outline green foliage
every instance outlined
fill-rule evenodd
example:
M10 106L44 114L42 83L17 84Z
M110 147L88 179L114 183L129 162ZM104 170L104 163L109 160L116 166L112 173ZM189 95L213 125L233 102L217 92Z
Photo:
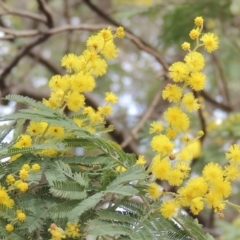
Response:
M1 135L2 141L13 127L21 129L24 122L29 120L46 122L50 124L56 124L67 129L66 137L61 139L51 139L50 141L32 145L28 147L17 148L12 145L17 141L16 137L11 144L2 142L0 151L1 158L10 157L16 154L22 154L14 161L2 162L0 167L1 185L7 187L6 178L9 173L18 176L20 168L25 164L32 165L37 163L42 168L37 172L31 172L26 180L30 186L26 193L18 190L10 191L15 203L11 209L0 204L0 237L14 239L36 239L39 234L45 239L50 239L48 229L53 222L62 228L68 222L81 224L80 230L82 234L80 239L84 239L89 234L96 236L114 236L120 239L190 239L194 232L196 240L206 238L199 226L188 217L178 216L172 220L165 219L158 213L161 202L152 203L150 198L142 197L146 194L144 182L148 177L143 166L135 164L135 156L123 152L118 146L99 136L91 134L74 123L72 119L67 117L61 112L47 108L43 105L27 97L20 97L11 95L6 98L30 105L32 108L15 113L8 116L1 117L1 121L16 120L6 128L1 128ZM99 150L99 155L87 156L79 156L72 154L77 147ZM16 212L19 208L28 216L24 222L17 222L16 217ZM39 151L44 150L55 150L59 154L51 156L42 155ZM15 225L13 231L9 233L4 227L10 222ZM118 166L127 168L122 172L118 172L114 169ZM67 153L66 149L71 149L71 154Z
M191 0L186 3L184 3L176 7L170 8L170 10L166 12L163 18L163 31L161 35L161 38L167 46L176 45L180 46L186 40L186 36L188 36L191 29L192 29L192 25L189 19L193 19L197 16L203 16L206 20L210 19L214 20L219 18L223 20L229 18L231 14L230 15L229 8L231 2L227 0L213 0L209 1L207 0L197 1Z

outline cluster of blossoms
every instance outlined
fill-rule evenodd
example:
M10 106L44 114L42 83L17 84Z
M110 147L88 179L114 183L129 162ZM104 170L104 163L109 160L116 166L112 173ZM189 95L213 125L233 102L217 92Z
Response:
M18 173L10 174L7 175L5 181L8 186L7 190L4 186L2 188L0 184L0 204L1 204L8 208L13 208L15 204L14 200L10 198L8 194L13 192L21 194L26 192L28 190L29 186L27 180L29 173L33 173L33 174L39 171L40 171L41 168L39 164L34 164L31 166L28 164L24 164ZM14 230L14 224L19 224L19 222L24 222L26 218L25 214L22 210L18 209L17 211L16 209L16 218L13 218L8 221L12 222L6 225L6 230L10 232ZM21 145L21 139L19 142L14 145Z
M50 240L58 240L65 239L67 237L75 238L80 237L79 229L80 225L79 224L71 223L68 222L65 230L64 230L56 225L55 223L52 223L49 229L47 230L51 233L52 237Z
M49 99L43 99L43 104L50 108L62 112L67 108L69 111L77 113L73 120L81 128L91 133L100 132L104 127L105 121L104 119L112 113L112 104L116 103L118 99L114 93L110 92L105 92L105 104L96 110L85 105L85 98L84 93L93 91L95 87L95 77L105 75L107 68L107 63L105 59L113 59L117 57L118 51L113 41L116 38L123 38L125 34L123 27L119 27L114 34L110 27L107 29L103 29L98 33L90 37L87 41L87 48L82 55L78 56L74 54L68 54L62 58L61 65L66 69L67 74L63 76L57 75L52 77L49 81L49 85L51 92ZM60 126L53 125L43 122L30 121L26 129L26 133L20 135L17 141L14 145L15 148L21 148L30 147L34 144L40 144L58 140L62 140L73 135L68 130ZM12 208L15 204L8 194L18 190L20 194L25 194L29 189L29 185L28 178L30 173L33 174L41 170L40 163L31 165L25 163L18 173L9 174L6 178L6 185L9 185L8 189L0 185L0 204L4 205L8 208ZM74 238L80 236L78 224L68 223L65 231L53 224L49 230L52 236L52 240L64 239L66 236ZM27 217L21 210L16 210L17 218L12 220L9 224L6 225L6 230L10 232L14 230L14 226L16 219L22 223ZM66 153L51 149L40 150L35 152L38 156L54 156ZM16 161L22 154L15 154L10 158L10 162Z
M189 207L193 214L198 214L206 206L212 208L222 216L222 211L225 207L226 200L230 195L232 191L231 182L236 180L239 175L240 153L240 146L236 144L229 148L225 157L230 161L224 168L217 163L210 162L204 168L201 176L197 176L189 178L193 156L191 149L191 145L199 146L199 139L205 134L200 130L196 139L191 139L185 135L190 125L190 121L187 113L191 113L197 111L201 105L198 100L194 95L194 91L199 91L203 90L206 84L206 77L202 71L205 64L204 56L197 50L201 47L204 47L206 51L210 53L218 48L218 37L212 33L202 33L204 19L201 17L195 17L195 28L191 30L189 35L192 40L196 40L196 45L192 51L191 46L187 41L182 44L182 49L188 52L184 58L183 62L179 61L172 64L169 68L169 75L174 83L166 86L162 93L163 99L168 101L173 104L165 111L164 116L165 122L154 122L151 124L150 133L154 135L151 142L151 147L156 154L149 168L152 173L152 180L147 191L153 200L157 200L161 197L164 201L160 208L160 212L164 217L169 218L181 207ZM179 187L176 193L168 192L155 183L155 179L164 180L168 181L169 185ZM175 142L181 142L179 147Z

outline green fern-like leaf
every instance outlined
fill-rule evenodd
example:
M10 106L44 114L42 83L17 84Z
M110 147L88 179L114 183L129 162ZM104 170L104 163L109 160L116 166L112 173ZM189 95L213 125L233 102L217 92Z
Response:
M114 235L128 235L129 233L128 225L126 225L120 224L116 222L112 223L104 221L96 220L90 220L88 223L90 227L90 229L89 233L94 236L99 236Z
M85 212L96 206L101 200L104 194L103 195L102 191L91 196L86 199L85 199L76 206L69 214L68 218L70 222L77 222L80 216Z
M70 181L53 181L51 185L50 192L52 194L55 196L66 199L83 199L87 197L87 195L85 191L84 190L84 186L81 186L79 183Z

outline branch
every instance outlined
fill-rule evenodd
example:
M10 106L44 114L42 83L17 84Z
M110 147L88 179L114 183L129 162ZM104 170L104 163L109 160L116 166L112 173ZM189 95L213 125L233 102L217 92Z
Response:
M102 25L104 24L99 25L83 24L74 26L66 24L66 25L50 29L42 30L26 30L18 31L0 27L0 31L11 35L13 36L8 36L0 37L0 40L8 39L13 39L16 37L29 37L36 36L40 34L49 35L47 36L52 35L67 31L86 30L91 31L95 31L103 29L108 27L108 25ZM130 33L126 32L126 38L133 42L138 48L146 52L155 57L156 60L163 66L166 73L168 69L168 65L164 62L163 61L160 55L153 49L147 45L144 44L141 39L134 35ZM112 27L113 31L114 30L118 29L116 27Z
M53 22L53 18L50 10L47 6L45 2L45 0L37 0L39 8L40 11L45 15L47 20L46 24L49 28L53 28L54 24Z
M156 59L162 66L165 71L168 72L168 64L164 61L159 53L150 45L142 39L138 37L129 29L122 24L113 19L109 16L105 14L102 10L92 3L91 0L83 0L84 3L91 9L108 22L112 24L117 27L119 26L123 26L126 32L133 37L133 38L138 40L138 45L142 47L139 49L141 49L149 53L156 58Z
M41 35L33 39L18 51L14 58L13 58L3 70L0 77L0 86L3 90L4 89L6 88L5 79L7 76L11 71L26 54L33 48L37 45L45 41L49 38L49 35L42 35L41 33ZM39 8L45 15L47 19L47 26L51 27L53 26L53 22L52 17L49 10L47 8L45 4L44 0L37 0L39 4Z
M201 91L200 94L203 98L204 97L205 100L211 103L217 107L227 112L229 112L233 111L233 108L232 107L219 102L218 102L210 96L204 91Z
M21 58L23 58L32 48L46 40L48 37L49 36L41 35L40 36L35 38L32 40L18 51L14 58L13 58L3 70L0 77L0 86L1 88L5 88L5 79L7 76L16 65L17 65Z
M34 20L45 23L47 22L46 18L42 16L39 14L33 13L26 11L22 10L18 10L11 8L5 4L1 1L0 0L0 4L5 11L6 12L0 13L0 16L7 15L13 15L29 18L33 20Z
M198 115L200 120L201 128L201 129L204 133L204 134L200 139L200 140L202 144L205 138L207 133L206 126L206 121L203 114L201 106L198 110ZM195 91L193 91L194 97L197 98L199 97L199 93Z
M138 123L132 130L131 132L121 145L123 148L127 146L133 139L136 139L136 136L139 131L140 131L147 121L151 116L154 110L156 109L157 105L161 99L162 94L162 90L166 85L166 83L161 86L161 89L158 90L151 102L149 106L146 110L144 114L141 117L141 118Z

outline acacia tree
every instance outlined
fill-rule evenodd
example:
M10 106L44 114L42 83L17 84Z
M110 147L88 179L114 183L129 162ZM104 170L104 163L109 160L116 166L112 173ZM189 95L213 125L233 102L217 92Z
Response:
M212 53L213 61L219 71L221 82L219 88L223 101L218 102L203 90L206 84L205 76L202 70L210 55L205 58L198 50L203 45L208 53L218 48L218 38L213 34L203 34L203 18L195 18L195 27L190 33L190 38L197 43L183 43L182 48L188 53L169 66L154 47L127 29L124 40L127 44L120 46L120 62L122 52L128 50L129 39L138 48L152 56L151 65L155 59L161 66L160 71L162 83L157 91L150 89L149 84L144 85L143 74L129 73L130 76L141 79L140 83L135 83L140 90L136 93L130 88L133 97L139 97L143 92L138 86L146 86L145 91L156 92L145 109L138 123L135 118L118 119L106 117L112 112L111 103L116 102L117 98L110 90L116 88L114 81L109 87L104 76L107 65L103 57L109 59L116 57L117 51L112 39L124 36L122 28L114 27L121 25L90 1L65 1L63 18L57 19L66 19L66 24L55 24L59 7L64 4L54 5L54 1L45 2L40 0L36 2L37 12L23 10L19 10L1 1L3 11L2 15L10 15L10 22L16 25L16 29L12 29L5 16L1 22L5 47L13 44L16 38L28 39L24 46L20 40L20 46L14 56L8 55L9 59L3 67L1 76L2 92L5 104L10 100L32 107L8 116L4 116L1 120L18 120L11 125L2 127L2 157L12 156L10 160L2 164L1 187L2 200L1 219L2 233L5 238L24 239L28 237L35 239L50 239L75 238L84 239L91 234L99 238L120 239L167 239L172 238L195 239L212 238L203 233L200 226L187 216L192 215L208 228L213 226L213 216L216 211L222 219L226 203L237 206L225 200L231 193L231 183L238 178L239 144L229 146L227 155L228 163L224 168L218 163L211 162L204 167L199 158L207 162L211 161L210 154L217 154L212 149L200 158L201 153L200 146L217 146L222 143L213 143L219 131L225 134L226 143L237 140L238 134L231 134L238 126L230 125L228 120L224 121L220 129L215 131L205 112L203 101L208 101L207 108L217 107L229 112L236 107L232 106L225 79L225 74L217 56ZM45 41L50 41L55 35L67 31L66 46L65 52L71 53L62 58L61 65L65 68L67 73L39 53L47 50L55 53L53 45L38 47ZM79 5L85 14L87 6L114 26L90 24L74 24L75 10ZM79 44L69 32L80 30L101 30L99 34L94 35L87 40L87 50L76 48ZM114 79L123 74L123 85L129 81L125 76L124 69L129 69L129 63L123 60L123 70L116 68L119 62L113 63L109 71L108 77ZM35 92L24 83L25 79L39 83L49 78L50 96L39 89ZM89 94L95 86L96 76L102 78L97 81L96 91L100 93L108 89L103 103L99 105L94 96ZM169 18L184 13L188 10L188 5L177 7L174 11L165 16L165 28L169 22ZM30 70L21 72L21 66L27 67L29 63L34 64L42 73L37 77L29 74ZM23 26L30 26L28 30L15 30L21 27L16 20L15 15L28 19ZM99 135L108 132L121 147ZM5 143L5 137L14 128L14 135L11 143ZM154 15L154 7L140 9L143 18L147 11ZM43 74L41 64L57 75L49 77L49 73ZM208 86L214 85L211 81L211 66L205 70L209 79ZM200 175L187 181L190 169ZM202 4L195 4L196 9L200 9L217 7ZM127 94L123 92L122 96L118 93L120 102L124 103ZM134 10L124 10L122 14L135 15ZM238 122L238 115L233 115L229 120ZM134 125L130 122L135 123L130 135L125 129ZM31 98L9 95L9 93L17 93ZM127 153L139 154L141 149L145 157L132 155ZM147 133L151 119L155 120L150 126L150 132L154 137ZM13 77L19 79L22 83L14 84ZM115 105L119 116L124 112ZM204 206L211 208L212 212L202 210ZM181 212L182 207L186 207L188 214ZM42 103L31 100L45 98ZM148 141L153 149L147 152ZM182 28L176 24L177 28L172 31L174 33ZM107 1L105 8L112 9ZM56 47L62 46L63 42L59 41ZM186 112L198 112L187 116ZM162 39L170 37L168 32ZM145 74L150 78L149 69ZM58 49L57 54L64 55ZM34 60L29 62L26 56Z

